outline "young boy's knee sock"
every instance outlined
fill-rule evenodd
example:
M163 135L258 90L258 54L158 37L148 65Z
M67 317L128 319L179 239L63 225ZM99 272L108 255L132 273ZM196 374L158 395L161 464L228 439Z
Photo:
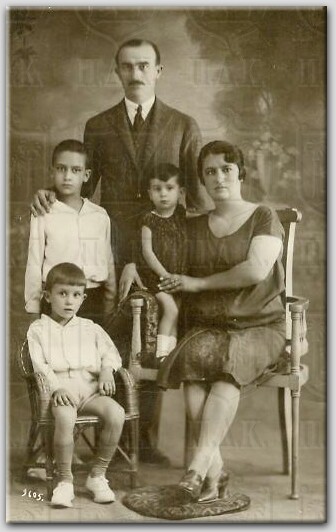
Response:
M110 462L110 459L106 459L99 456L95 458L95 462L91 470L90 475L92 477L105 476L108 466Z
M156 357L159 358L165 357L169 354L170 350L170 337L166 335L157 334L157 342Z
M54 448L55 458L58 476L58 482L64 481L65 482L73 483L73 477L71 469L73 450L73 444L68 445L55 445Z

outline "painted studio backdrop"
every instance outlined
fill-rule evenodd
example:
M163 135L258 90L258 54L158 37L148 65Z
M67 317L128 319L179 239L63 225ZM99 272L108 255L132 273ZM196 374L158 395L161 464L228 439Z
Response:
M303 447L324 449L325 355L325 195L326 61L325 57L326 13L321 8L274 10L269 8L235 9L76 9L39 8L35 9L12 9L7 19L9 40L8 74L8 183L10 210L8 229L10 240L9 354L10 366L8 393L10 398L10 425L9 450L13 459L22 456L27 433L29 410L25 387L17 372L14 355L27 329L23 291L29 229L29 204L35 190L49 185L48 168L52 147L64 138L82 139L85 124L88 118L116 104L124 95L115 71L114 55L120 43L133 37L153 40L160 48L164 69L156 92L163 101L195 118L202 132L204 143L216 139L227 139L241 146L247 158L248 177L244 186L244 196L253 201L296 207L302 211L303 219L297 230L294 264L294 293L309 298L308 333L310 352L305 361L310 367L310 380L302 392L301 443ZM227 447L254 447L263 454L269 447L280 446L276 415L272 421L276 398L266 391L249 395L247 402L242 400L239 415L228 438ZM175 464L182 464L183 440L171 436L182 430L184 416L176 406L177 395L169 392L165 397L160 430L160 446ZM274 408L268 405L274 399Z

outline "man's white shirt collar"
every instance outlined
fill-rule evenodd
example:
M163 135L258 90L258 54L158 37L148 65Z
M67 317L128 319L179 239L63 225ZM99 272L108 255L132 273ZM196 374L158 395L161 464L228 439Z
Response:
M125 101L126 108L128 116L132 124L133 125L135 117L139 104L136 103L131 101L125 97L124 101ZM144 120L146 119L155 101L155 95L145 102L141 104L142 108L142 113L141 113Z

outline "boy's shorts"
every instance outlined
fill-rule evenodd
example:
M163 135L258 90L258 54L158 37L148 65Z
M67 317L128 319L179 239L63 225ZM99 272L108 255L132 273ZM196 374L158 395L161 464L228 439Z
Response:
M99 389L99 384L97 378L88 371L84 369L72 370L61 372L55 372L60 384L60 387L65 388L73 398L76 404L77 412L81 410L89 400L100 396Z

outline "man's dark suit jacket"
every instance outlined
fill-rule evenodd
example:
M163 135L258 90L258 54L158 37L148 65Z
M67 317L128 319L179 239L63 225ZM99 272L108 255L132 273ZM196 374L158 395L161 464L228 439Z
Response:
M101 177L101 204L111 216L111 224L114 229L112 243L117 261L120 265L131 260L133 255L130 244L135 238L135 230L141 213L150 207L145 179L158 163L169 162L179 167L184 177L187 194L187 206L202 208L199 180L197 176L197 158L201 145L201 136L199 128L195 120L156 99L154 104L146 120L146 133L141 146L136 146L132 133L132 127L129 121L124 101L90 119L85 126L84 140L91 160L92 176L84 193L91 195Z

